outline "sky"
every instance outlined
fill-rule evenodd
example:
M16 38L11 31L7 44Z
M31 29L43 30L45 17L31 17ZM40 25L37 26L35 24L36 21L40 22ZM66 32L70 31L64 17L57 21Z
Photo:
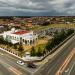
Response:
M0 0L0 16L75 16L75 0Z

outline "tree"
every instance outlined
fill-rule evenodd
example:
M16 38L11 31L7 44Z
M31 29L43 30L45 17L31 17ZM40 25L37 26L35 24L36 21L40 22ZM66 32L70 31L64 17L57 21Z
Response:
M51 46L51 42L50 39L46 45L46 48L49 52L51 48L50 44Z
M32 47L30 54L32 56L36 56L36 51L34 47Z
M46 45L46 48L49 52L55 45L55 40L54 37L51 41L50 39Z
M57 45L61 42L66 38L66 32L63 30L60 31L62 32L58 32L58 33L54 35L54 44Z
M18 49L19 53L19 57L20 55L22 57L24 53L24 49L22 45L23 44L20 44Z
M60 38L61 41L65 39L66 38L66 34L65 30L61 30L60 35L61 40Z
M54 34L58 34L58 30L57 29L54 33Z
M43 51L43 55L46 54L46 49L44 47Z
M4 43L3 39L4 40L2 36L0 38L0 44L3 44Z
M46 21L41 25L44 26L49 25L51 23L47 21Z
M43 55L41 48L39 47L37 52L37 56L39 56L39 57Z
M14 49L17 49L17 44L12 45L14 46Z
M18 50L19 52L23 52L24 50L22 45L20 43Z
M72 23L73 22L73 18L71 17L68 17L64 18L65 22L69 22Z
M74 31L73 29L68 29L67 34L68 37L70 35L75 32Z

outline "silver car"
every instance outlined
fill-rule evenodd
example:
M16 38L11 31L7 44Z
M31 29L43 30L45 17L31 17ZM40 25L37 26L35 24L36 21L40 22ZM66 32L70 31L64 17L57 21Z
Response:
M17 64L22 65L24 65L24 62L23 62L19 60L18 59Z

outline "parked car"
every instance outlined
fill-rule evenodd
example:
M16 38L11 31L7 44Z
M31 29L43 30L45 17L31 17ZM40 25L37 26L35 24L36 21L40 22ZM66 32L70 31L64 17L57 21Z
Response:
M36 68L36 66L33 62L29 62L28 64L27 62L27 67L32 68Z
M18 59L17 64L22 65L24 65L24 62L23 62L19 60Z

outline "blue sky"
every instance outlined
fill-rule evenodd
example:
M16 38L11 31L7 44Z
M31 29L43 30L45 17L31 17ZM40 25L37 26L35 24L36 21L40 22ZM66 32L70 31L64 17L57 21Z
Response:
M58 15L62 16L66 16L64 15L69 16L75 16L75 0L0 0L0 16L60 16Z

